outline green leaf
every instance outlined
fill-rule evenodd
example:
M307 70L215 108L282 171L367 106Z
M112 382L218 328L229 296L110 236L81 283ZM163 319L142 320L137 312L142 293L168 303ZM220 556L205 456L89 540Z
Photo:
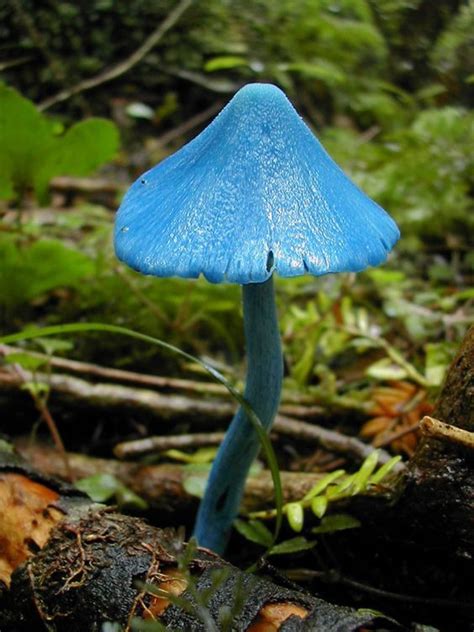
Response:
M309 492L307 492L303 498L303 502L311 499L323 492L329 485L339 478L345 474L345 471L341 469L328 474L322 478L319 482L314 485Z
M409 376L405 369L394 363L388 358L384 358L375 362L367 369L366 373L368 376L378 380L402 380Z
M360 527L360 521L353 517L347 514L334 514L332 515L323 517L319 526L311 529L312 533L321 534L334 532L349 529Z
M325 496L318 496L313 498L311 502L311 509L314 514L320 519L322 518L326 511L328 506L328 498Z
M48 394L50 390L49 385L43 382L32 381L28 381L21 384L21 389L29 392L35 399L40 398Z
M138 509L144 511L148 509L148 503L142 498L134 492L122 484L118 486L118 487L115 493L115 497L118 505L122 508L124 507Z
M353 485L352 492L354 495L359 493L367 488L368 481L377 466L379 455L379 451L374 449L366 458L357 472L353 476Z
M431 386L440 386L453 357L453 350L451 345L446 343L427 343L425 346L426 357L425 364L425 375Z
M90 119L74 125L65 133L60 136L62 129L37 110L33 104L11 88L0 84L0 198L11 199L15 193L20 194L33 187L40 202L46 201L49 182L55 175L69 175L84 176L89 174L114 156L119 146L119 138L116 126L110 121L103 119Z
M74 346L70 341L58 339L59 338L37 338L35 341L42 349L47 355L51 356L59 352L64 352L72 350Z
M379 484L392 470L397 463L401 460L401 456L398 455L391 458L376 471L368 480L368 484L373 485Z
M288 522L290 526L295 532L299 532L302 530L304 522L304 510L302 504L298 502L291 502L293 503L288 503L285 507Z
M15 449L13 445L3 439L0 439L0 452L5 452L13 454L15 451Z
M211 466L208 464L189 464L184 467L186 473L183 482L183 487L186 492L191 495L199 498L203 498Z
M34 356L25 352L16 352L10 353L4 359L6 363L13 364L18 364L24 369L28 371L35 371L39 368L47 364L47 359Z
M57 288L66 287L73 287L86 276L92 275L95 269L93 261L85 255L77 251L66 247L61 241L43 239L30 245L20 243L8 236L0 236L0 306L11 308L26 303L39 296Z
M205 447L197 449L194 453L189 453L176 449L170 449L161 453L164 455L174 460L191 464L195 464L208 463L212 462L217 452L218 447Z
M101 503L114 499L120 507L130 507L145 510L148 506L144 500L127 487L113 475L105 473L95 475L81 479L75 483L75 487L89 496L93 501Z
M249 65L246 59L240 56L218 56L220 57L215 57L207 62L204 67L205 72L213 72L223 70L227 70L235 68Z
M309 541L302 536L297 536L297 537L290 539L284 541L279 543L272 547L268 553L269 556L285 554L290 554L300 552L305 550L309 550L315 547L317 543L314 541Z
M287 71L297 73L308 79L318 80L331 86L337 86L343 84L346 80L347 77L345 72L339 67L337 65L321 59L313 62L300 62L281 65L281 69Z
M54 176L61 175L85 176L93 172L100 166L113 158L118 149L119 139L117 128L112 122L104 119L92 118L75 124L62 136L55 139L50 145L46 154L43 159L41 167L37 169L34 175L33 184L37 196L40 202L46 202L49 182Z
M253 520L245 521L237 518L234 522L234 526L239 533L248 540L267 548L272 546L273 540L273 536L270 530L259 520Z
M79 480L75 483L75 487L89 496L93 501L101 503L113 498L120 484L120 482L113 476L109 474L97 474Z

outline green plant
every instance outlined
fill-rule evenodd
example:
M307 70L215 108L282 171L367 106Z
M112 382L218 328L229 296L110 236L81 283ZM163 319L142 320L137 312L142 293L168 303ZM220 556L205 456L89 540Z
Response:
M377 470L379 452L375 449L363 462L356 472L349 474L343 469L337 470L323 477L304 496L301 500L286 503L282 509L292 530L299 533L303 530L306 511L311 511L318 519L322 520L331 504L359 494L367 494L374 486L379 486L400 460L400 456L393 457ZM274 553L275 549L268 540L267 529L260 519L270 519L276 516L276 510L253 512L249 515L250 520L244 527L242 522L235 526L241 534L253 541L270 548L269 553ZM359 522L350 517L334 518L343 514L331 514L326 520L312 530L315 534L359 526ZM305 542L300 541L301 545L306 548Z
M94 272L94 263L89 257L75 249L65 246L60 240L46 239L31 242L7 233L0 235L0 307L8 312L37 298L57 288L68 287L78 287L80 281Z
M86 494L93 500L100 503L112 500L117 503L120 508L124 507L138 509L143 511L149 507L145 501L122 483L114 476L110 474L103 473L80 479L75 483L75 487Z
M59 175L86 176L113 157L118 150L119 142L118 132L113 122L103 119L93 118L77 123L66 131L60 122L46 117L29 101L13 89L0 84L0 198L5 199L21 198L28 190L32 189L40 203L46 203L48 196L48 185L53 177Z

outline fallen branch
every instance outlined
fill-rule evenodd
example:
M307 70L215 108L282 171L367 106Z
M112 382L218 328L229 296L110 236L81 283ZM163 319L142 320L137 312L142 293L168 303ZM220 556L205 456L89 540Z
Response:
M46 365L74 373L99 377L119 382L131 383L153 387L158 389L182 391L202 395L217 395L228 399L230 396L229 392L223 385L211 382L193 380L150 375L125 370L106 367L100 365L48 355L41 353L30 351L7 345L0 345L0 357L15 353L25 353L39 359L43 359ZM314 405L301 405L293 403L285 403L285 399L279 410L290 416L306 418L311 418L324 414L324 408ZM116 271L120 273L120 267Z
M47 384L53 393L66 397L84 401L91 407L126 407L140 409L162 419L185 415L189 417L198 416L213 419L231 415L234 409L233 403L191 398L179 395L165 395L154 391L143 389L134 389L120 385L103 383L93 384L81 379L61 374L48 375L43 373L32 373L24 371L26 379L34 382ZM25 381L22 376L10 370L0 369L0 389L19 389Z
M96 87L112 80L126 73L143 59L159 42L168 31L174 26L181 16L191 5L193 0L181 0L158 27L148 36L141 46L137 49L128 57L121 62L93 77L83 80L71 88L67 88L48 98L39 104L38 109L43 111L78 94Z
M164 133L160 136L153 140L151 146L154 147L165 146L175 139L180 137L189 132L200 125L204 123L216 114L222 109L223 105L222 101L218 101L209 107L193 116L176 127Z
M134 389L121 385L100 383L92 384L84 380L65 375L55 374L50 375L39 373L34 374L24 371L20 374L8 368L0 369L0 389L19 389L26 380L46 383L54 394L84 402L90 407L126 407L139 409L156 417L167 420L177 417L198 418L208 420L229 419L235 411L235 403L216 400L191 398L179 395L167 395L144 389ZM364 443L356 438L347 436L311 423L301 421L282 415L277 415L273 427L273 432L300 440L313 442L328 450L347 455L356 460L363 460L373 451L373 447ZM380 449L378 461L382 464L392 458L388 452ZM400 462L394 471L401 471L404 466ZM286 410L283 405L280 410Z

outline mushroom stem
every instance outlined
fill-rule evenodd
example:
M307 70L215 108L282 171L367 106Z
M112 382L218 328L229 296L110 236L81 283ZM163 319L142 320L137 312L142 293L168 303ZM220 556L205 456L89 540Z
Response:
M222 553L227 543L233 522L238 513L245 482L251 465L258 453L260 447L258 437L244 410L240 408L235 415L220 447L211 470L204 497L199 508L194 534L200 546L208 548L218 553ZM243 285L244 327L248 359L247 380L244 396L259 418L266 430L269 431L277 411L280 398L283 373L283 363L272 276L263 283Z

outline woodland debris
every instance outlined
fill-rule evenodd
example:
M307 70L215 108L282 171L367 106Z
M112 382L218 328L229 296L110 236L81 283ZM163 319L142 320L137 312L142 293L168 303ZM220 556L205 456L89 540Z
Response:
M62 487L47 479L31 481L31 469L9 453L1 452L0 457L0 504L9 509L9 523L0 518L0 539L3 544L19 536L26 545L19 557L12 559L2 578L4 587L0 594L0 626L3 632L23 632L43 629L52 632L99 632L105 622L118 622L125 632L129 632L135 620L159 621L171 629L192 632L218 632L226 619L233 630L252 632L286 631L329 632L355 632L363 627L381 624L385 630L402 630L400 626L380 615L330 604L301 591L288 589L263 577L240 571L209 551L185 544L177 532L155 528L136 518L120 515L102 506L93 504L74 490ZM0 559L4 559L6 547L1 548ZM30 530L34 522L38 532ZM25 509L31 512L25 519Z
M102 383L93 384L81 379L61 374L31 373L23 370L19 373L10 367L0 367L0 390L19 389L28 380L47 384L53 395L82 402L89 407L107 408L116 407L138 409L153 415L161 420L166 420L178 417L195 418L210 420L231 418L235 410L235 405L231 402L200 398L193 398L182 395L160 393L146 389L138 389L116 384ZM281 414L276 417L272 431L280 435L317 444L328 450L347 455L354 459L362 461L373 451L373 447L357 439L315 424L294 419ZM379 455L379 461L382 465L392 457L389 453L381 449ZM398 463L395 471L401 471L405 465Z
M0 356L6 356L10 354L19 353L30 355L35 358L42 359L46 366L62 369L67 372L99 377L119 382L131 383L155 388L159 390L168 390L190 392L201 396L210 395L216 395L226 399L230 397L229 391L221 384L210 382L162 376L151 375L103 366L91 363L43 354L7 345L0 345ZM324 413L324 409L320 406L312 405L300 405L293 402L285 402L284 396L280 410L286 415L305 418L309 417L313 418Z
M198 500L185 491L183 483L188 473L185 467L179 464L144 465L137 463L92 457L80 454L68 453L68 461L74 479L82 478L105 473L113 475L149 503L156 509L170 511L189 511L190 506L197 505ZM33 444L27 441L18 441L16 445L19 452L33 467L43 474L68 480L64 462L57 450L43 444ZM269 470L264 470L247 479L242 508L246 512L254 511L264 506L273 506L274 500L273 482ZM301 499L325 474L290 472L282 471L281 477L285 502Z

